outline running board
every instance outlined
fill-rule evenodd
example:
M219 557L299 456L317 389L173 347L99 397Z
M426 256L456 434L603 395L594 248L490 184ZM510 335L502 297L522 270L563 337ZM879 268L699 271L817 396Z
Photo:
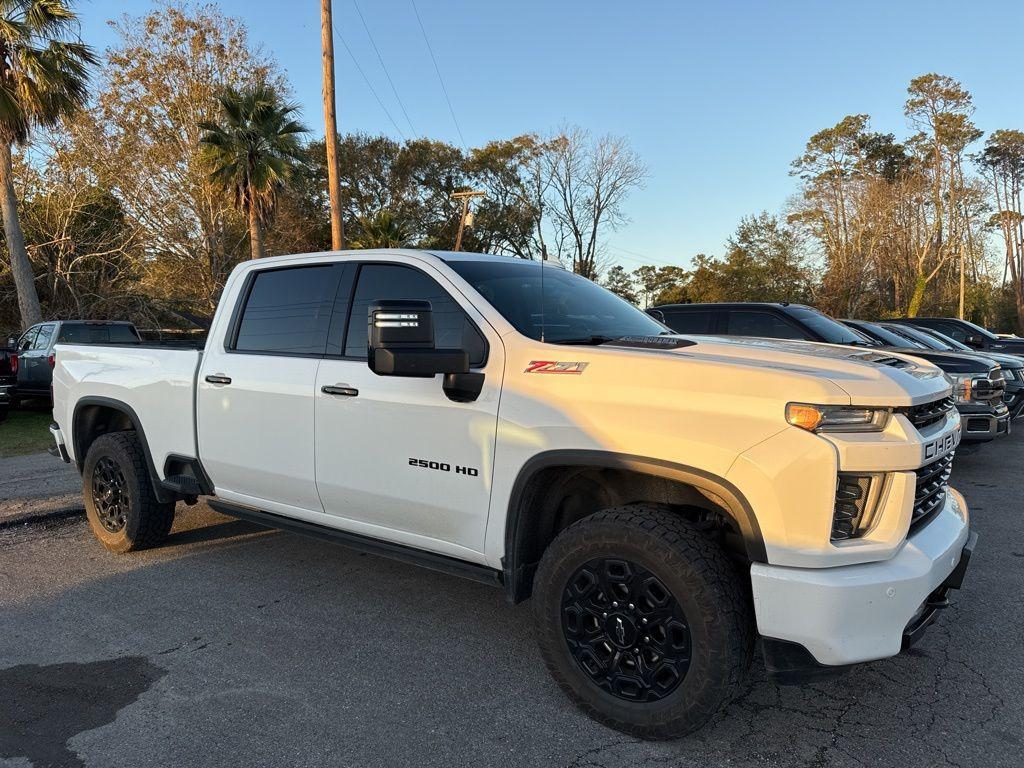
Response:
M501 571L466 561L370 537L263 511L210 497L206 502L214 510L223 514L281 530L309 536L344 546L352 549L427 568L436 571L499 587L504 583Z

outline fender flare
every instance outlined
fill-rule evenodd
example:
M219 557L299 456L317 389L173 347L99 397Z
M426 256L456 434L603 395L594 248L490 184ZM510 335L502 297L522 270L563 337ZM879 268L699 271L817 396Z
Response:
M152 457L149 445L139 417L132 407L125 402L102 396L86 396L76 402L73 413L71 429L71 438L75 451L75 461L81 473L85 458L77 428L79 420L80 411L83 407L96 405L106 407L118 411L128 417L139 436L143 449L154 492L158 500L162 502L175 501L177 497L173 494L168 492L163 486Z
M764 540L753 508L740 491L726 479L695 467L642 456L597 450L553 450L536 454L521 467L513 486L508 505L505 529L505 552L502 561L505 585L511 599L517 601L522 598L517 582L528 564L520 562L518 547L522 534L523 500L530 482L539 471L555 466L589 467L627 470L683 483L711 494L722 502L722 506L741 534L748 559L752 562L767 563L767 556Z

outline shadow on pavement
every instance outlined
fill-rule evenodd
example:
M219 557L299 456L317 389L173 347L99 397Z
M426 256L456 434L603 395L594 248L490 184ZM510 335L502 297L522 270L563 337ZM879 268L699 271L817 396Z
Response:
M166 673L143 656L125 657L85 663L62 663L47 665L26 664L0 670L0 724L0 757L27 757L36 768L76 767L86 765L65 745L68 740L80 733L113 722L120 710L133 702Z

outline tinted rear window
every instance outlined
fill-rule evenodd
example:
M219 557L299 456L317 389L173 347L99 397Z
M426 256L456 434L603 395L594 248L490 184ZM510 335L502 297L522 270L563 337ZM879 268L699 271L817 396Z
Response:
M271 270L257 273L252 283L240 323L234 347L237 351L294 354L324 354L332 306L333 295L327 300L326 294L334 285L331 265L325 265Z
M60 331L58 341L65 343L87 344L92 343L135 343L139 341L139 337L133 326L127 324L77 323L64 323Z
M803 340L808 337L800 330L772 312L752 310L730 310L727 314L726 334L733 335Z
M664 323L677 333L686 334L708 334L712 333L713 312L705 310L683 311L666 309L657 311L664 317Z

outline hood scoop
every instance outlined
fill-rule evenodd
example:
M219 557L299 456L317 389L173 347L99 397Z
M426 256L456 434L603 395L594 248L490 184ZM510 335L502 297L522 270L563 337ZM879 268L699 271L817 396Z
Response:
M619 347L662 350L672 350L696 345L695 341L683 337L668 335L659 336L624 336L601 345L607 347Z
M895 357L873 353L866 353L862 355L853 355L851 359L860 359L873 364L888 366L899 369L903 369L913 367L913 364L908 361Z

